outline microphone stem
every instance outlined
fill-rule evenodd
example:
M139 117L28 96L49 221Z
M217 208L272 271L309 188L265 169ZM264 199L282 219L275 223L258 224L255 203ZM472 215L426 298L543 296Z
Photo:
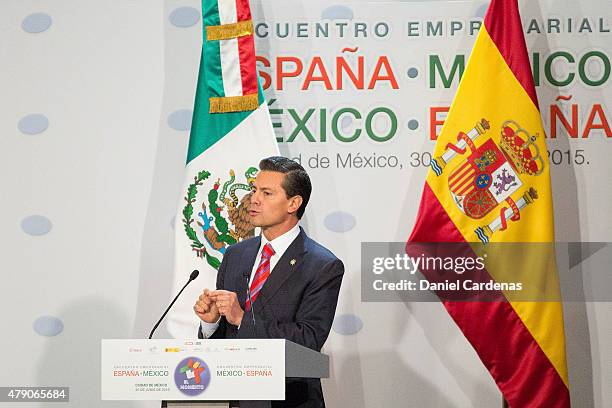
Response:
M161 317L152 329L148 338L151 339L155 331L176 301L187 286L194 279L189 279L182 288L167 308Z

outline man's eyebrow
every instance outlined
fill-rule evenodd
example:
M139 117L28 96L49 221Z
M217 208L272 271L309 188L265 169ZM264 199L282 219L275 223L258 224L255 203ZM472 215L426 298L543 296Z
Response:
M272 188L270 187L262 186L264 187L259 187L255 185L252 185L251 189L263 190L272 191Z

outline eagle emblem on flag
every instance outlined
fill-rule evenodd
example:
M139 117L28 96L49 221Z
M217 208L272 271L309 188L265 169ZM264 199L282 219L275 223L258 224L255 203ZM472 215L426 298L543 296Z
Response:
M249 167L244 174L247 183L237 182L234 169L229 170L229 179L223 182L218 178L209 188L202 188L211 174L207 170L200 171L189 186L184 199L186 204L182 212L182 221L185 232L190 241L193 252L199 258L205 258L210 265L216 269L220 266L220 259L225 252L226 247L242 240L254 236L255 229L251 223L248 214L252 185L258 170L254 167ZM198 195L200 188L205 194Z

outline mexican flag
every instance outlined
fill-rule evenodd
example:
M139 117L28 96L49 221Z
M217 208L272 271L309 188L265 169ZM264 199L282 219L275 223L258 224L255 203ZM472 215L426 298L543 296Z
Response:
M255 235L248 217L249 194L261 158L279 154L267 107L258 78L256 66L252 19L248 0L227 1L202 0L204 37L182 196L177 210L176 223L174 286L173 293L178 293L194 269L201 271L198 279L190 284L173 307L168 317L167 329L174 338L196 338L199 321L192 308L203 288L215 288L217 271L227 246Z

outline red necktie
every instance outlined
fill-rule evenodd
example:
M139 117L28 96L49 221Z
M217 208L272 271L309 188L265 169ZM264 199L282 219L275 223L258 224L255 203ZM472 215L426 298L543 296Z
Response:
M247 297L245 304L245 310L249 311L251 307L251 299L254 303L258 295L265 282L270 274L270 257L276 253L269 242L263 248L261 256L260 262L254 276L250 286L250 299Z

